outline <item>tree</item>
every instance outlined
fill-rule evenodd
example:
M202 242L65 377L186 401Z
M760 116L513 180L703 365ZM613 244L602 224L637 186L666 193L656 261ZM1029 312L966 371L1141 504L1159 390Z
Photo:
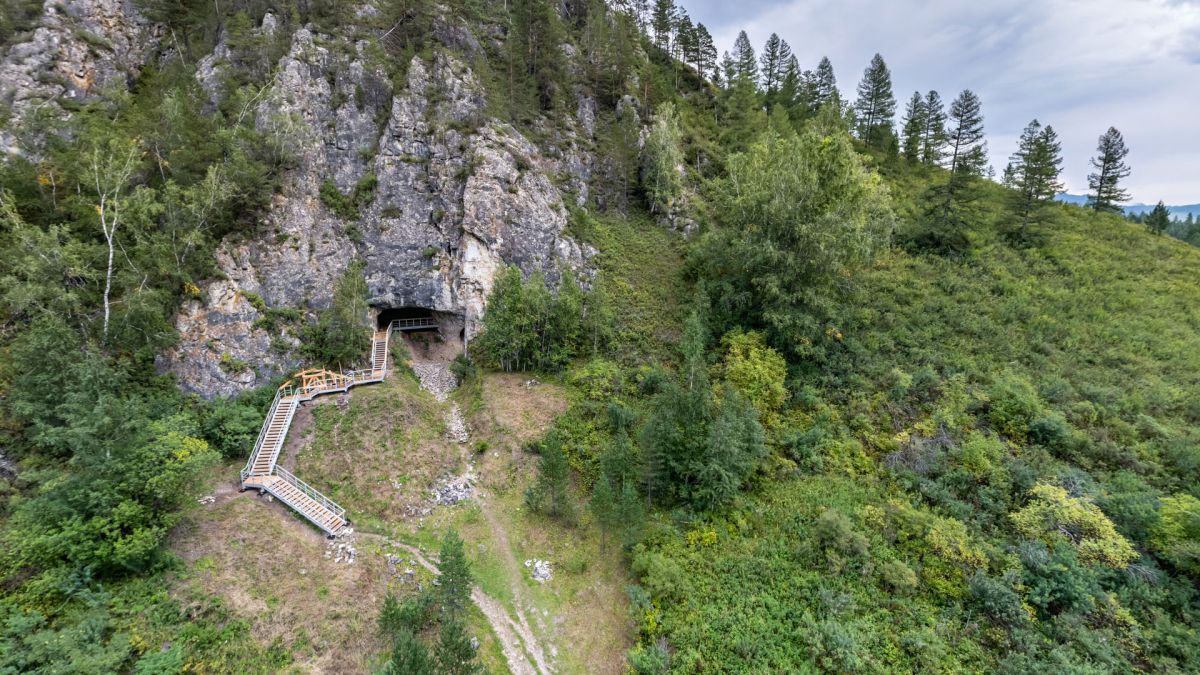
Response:
M694 458L689 472L692 484L688 496L692 505L705 510L717 509L726 504L741 488L757 464L766 453L762 429L755 409L739 391L726 383L721 390L720 402L709 426L709 434L702 456Z
M944 157L945 146L947 141L946 132L946 124L947 118L941 98L937 91L931 89L926 96L923 110L925 122L922 139L921 160L925 165L930 167L940 164Z
M113 137L96 142L88 149L84 177L89 189L94 191L95 201L94 207L107 248L107 259L103 297L103 323L102 334L107 340L111 313L111 295L114 267L114 256L117 243L117 234L123 222L124 209L131 189L131 182L142 151L137 141Z
M682 62L693 64L699 71L698 60L698 38L694 24L686 11L681 8L677 22L675 51Z
M654 36L654 44L665 51L669 50L672 32L676 24L677 18L677 9L673 0L655 0L651 20Z
M977 197L972 189L976 180L982 177L986 162L986 144L984 140L983 119L980 100L971 90L964 90L951 105L949 118L953 126L948 133L950 152L949 172L945 184L935 187L931 192L930 211L935 224L942 229L941 236L945 242L961 237L961 233L948 232L955 226L964 222L964 208ZM962 246L961 242L954 244L946 244L953 248Z
M1120 203L1129 200L1129 194L1120 187L1120 181L1130 175L1131 169L1123 162L1129 151L1125 145L1122 134L1115 128L1111 127L1099 138L1097 151L1098 155L1090 161L1096 172L1088 175L1088 183L1090 192L1087 204L1097 212L1121 213Z
M387 675L432 675L435 671L433 662L424 643L410 630L406 628L399 628L393 637L392 653L385 671Z
M441 599L443 616L459 617L469 601L472 581L469 564L466 558L463 543L455 529L451 528L444 537L439 554L439 581L438 594Z
M761 333L736 330L723 337L721 341L725 354L720 364L721 377L753 405L763 425L769 429L776 427L780 422L780 416L788 396L785 382L787 375L787 363L778 351L766 345L765 340Z
M560 440L552 432L541 445L541 459L539 465L538 477L534 485L530 487L526 494L526 502L532 510L569 522L574 515L569 496L569 478L570 468Z
M712 36L703 23L696 23L696 36L698 60L696 64L698 72L702 77L715 75L718 53Z
M903 155L909 163L918 163L921 158L921 152L927 120L927 113L924 99L919 92L914 92L907 105L902 130L902 147Z
M757 63L754 50L745 31L740 31L734 43L733 64L732 72L727 72L727 77L731 83L738 82L749 83L753 89L758 79Z
M787 66L792 57L791 47L775 33L772 33L766 43L759 61L761 76L762 86L766 96L768 108L772 107L783 80Z
M516 106L535 104L540 110L550 110L557 100L562 74L563 57L560 47L564 39L557 12L551 5L540 0L512 0L509 6L510 26L506 43L508 50L509 101Z
M622 534L622 545L629 548L641 541L645 524L645 513L642 502L632 481L625 481L622 486L618 504L618 519L620 523Z
M1005 172L1005 184L1013 190L1010 200L1024 230L1029 223L1040 219L1040 215L1062 189L1059 179L1062 164L1061 145L1052 127L1042 127L1039 121L1035 119L1028 124L1020 138L1017 151L1010 157L1010 162Z
M869 147L882 147L887 137L891 134L896 105L892 87L890 72L881 55L876 53L864 73L863 78L858 87L858 99L856 105L856 111L858 115L859 137Z
M841 102L832 65L828 57L822 57L815 72L814 82L815 98L814 96L815 108L819 109L829 103L836 103L840 106Z
M1171 224L1171 219L1170 214L1163 201L1160 200L1148 215L1145 222L1148 230L1155 234L1163 234Z
M332 305L320 313L317 322L302 329L303 343L302 352L310 358L328 367L344 368L360 360L367 354L371 339L367 300L368 291L361 261L353 261L334 285Z
M461 618L456 615L442 622L435 652L439 675L475 675L484 671L478 661L475 649L472 646Z
M601 531L601 550L605 550L608 531L619 524L619 514L617 498L607 474L602 474L594 487L590 505L591 510Z
M646 138L643 154L642 183L652 211L662 214L670 214L682 192L683 182L679 169L684 160L681 145L681 133L674 105L668 102L660 104L654 115L650 131Z
M698 269L703 270L702 284L725 325L764 328L771 343L798 356L808 354L807 348L823 338L824 329L812 321L811 310L823 303L833 280L845 280L854 270L870 261L888 242L894 221L889 195L879 178L865 167L832 110L827 108L817 122L807 125L800 134L780 135L768 132L749 151L731 156L727 161L727 176L709 185L718 226L708 231L696 250Z

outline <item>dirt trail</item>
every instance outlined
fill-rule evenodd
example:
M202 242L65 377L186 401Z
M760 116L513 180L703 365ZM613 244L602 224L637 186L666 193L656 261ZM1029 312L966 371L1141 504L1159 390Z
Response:
M472 588L471 598L485 616L499 640L510 670L515 675L548 675L553 672L535 638L522 618L520 622L514 620L500 603L486 594L477 584ZM418 564L434 574L440 573L436 564L430 561L420 549L406 544L389 540L387 544L401 549L412 555ZM532 655L533 663L529 662Z
M522 609L525 605L523 589L519 581L522 574L521 568L514 556L503 524L493 514L486 503L487 493L479 488L476 496L503 558L504 565L509 574L514 600L515 619L502 604L484 593L478 585L472 589L471 598L484 614L501 644L510 670L516 675L549 675L553 670ZM439 402L445 403L456 385L455 378L449 371L449 363L458 352L454 349L447 349L444 343L436 346L406 340L412 359L412 366L423 388L431 392ZM460 444L469 471L474 468L466 446L470 436L457 403L451 401L446 416L449 439ZM436 573L436 569L417 548L392 542L415 556L422 566Z

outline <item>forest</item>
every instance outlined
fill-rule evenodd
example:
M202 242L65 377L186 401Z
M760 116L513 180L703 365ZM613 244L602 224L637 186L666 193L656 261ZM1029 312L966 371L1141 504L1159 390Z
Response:
M495 37L470 64L487 91L487 112L534 139L552 135L576 111L578 91L595 101L595 166L586 203L569 206L569 235L596 248L595 275L552 280L509 267L498 274L479 335L453 369L464 384L495 371L530 373L566 386L571 404L526 451L538 456L538 477L523 498L530 518L596 532L604 549L619 551L628 574L632 672L1189 672L1200 659L1200 255L1197 223L1171 220L1163 206L1143 218L1124 218L1127 145L1119 129L1099 129L1086 206L1061 204L1063 152L1054 126L1031 116L1006 167L987 166L986 102L970 90L896 97L885 57L876 54L853 90L841 88L829 58L806 67L777 34L756 50L746 32L720 57L709 30L671 0L445 0L375 0L368 14L331 0L236 0L221 4L136 0L139 10L179 39L129 85L70 106L67 118L38 117L11 129L27 150L0 160L0 458L0 514L0 672L283 672L291 663L284 649L256 641L248 623L211 598L178 596L167 582L183 565L167 542L219 464L246 456L275 387L209 400L184 393L154 360L179 339L172 318L215 272L218 246L255 236L293 159L284 126L265 127L247 113L286 47L287 31L255 32L269 11L285 26L364 39L398 92L411 61L455 49L430 28L447 14ZM383 673L480 672L460 620L471 578L457 533L442 540L443 584L416 597L387 599L377 623L393 649L380 660ZM351 266L326 307L270 308L263 320L299 325L306 363L334 365L366 357L362 269ZM232 57L215 110L198 93L196 64L224 36ZM36 3L17 3L0 16L0 45L18 44L37 22ZM314 202L353 215L374 197L368 180L347 195L323 185Z

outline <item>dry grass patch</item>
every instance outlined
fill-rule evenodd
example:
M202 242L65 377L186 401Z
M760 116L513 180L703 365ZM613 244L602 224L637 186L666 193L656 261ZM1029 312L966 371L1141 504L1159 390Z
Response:
M336 563L325 555L327 543L322 534L278 502L269 503L249 492L197 510L174 532L172 548L188 565L188 572L176 581L176 596L184 600L196 594L217 597L237 615L251 621L253 638L263 645L277 644L290 652L300 672L359 673L370 671L372 661L387 647L379 637L374 623L387 590L388 570L382 557L363 550L353 564Z
M418 514L427 503L429 486L443 476L458 469L460 451L444 439L445 427L442 407L409 376L397 374L384 383L352 390L346 406L321 405L313 407L308 443L299 450L296 459L296 474L345 507L356 527L386 532L386 523Z

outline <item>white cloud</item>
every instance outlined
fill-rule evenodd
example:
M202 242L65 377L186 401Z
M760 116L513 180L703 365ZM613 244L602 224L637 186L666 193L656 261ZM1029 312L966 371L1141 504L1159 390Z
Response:
M684 2L693 17L708 24L722 48L730 47L739 29L746 29L756 47L773 31L788 41L804 66L811 67L825 54L833 60L843 92L852 98L862 70L876 51L883 54L892 70L897 99L903 103L914 90L938 89L948 102L963 88L971 88L982 96L993 163L1001 169L1020 130L1034 117L1057 128L1063 140L1066 161L1064 176L1071 191L1085 190L1089 162L1099 135L1111 125L1121 129L1131 150L1129 161L1135 170L1128 183L1136 201L1200 202L1200 16L1200 2L1190 0L992 0L988 2L886 0L797 0L730 4L709 2Z

